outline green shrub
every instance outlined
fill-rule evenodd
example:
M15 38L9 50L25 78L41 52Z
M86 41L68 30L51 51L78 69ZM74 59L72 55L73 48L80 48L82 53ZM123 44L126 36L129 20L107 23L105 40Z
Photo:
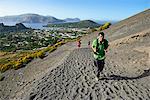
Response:
M99 31L105 30L106 29L110 27L111 23L107 22L105 24L99 27Z
M22 67L23 65L23 64L22 60L17 60L19 61L16 61L13 67L15 70L16 70Z
M112 24L108 22L107 22L102 26L102 30L109 28L109 26Z
M24 64L26 64L30 62L34 57L33 57L29 55L28 55L22 58L23 65Z
M51 48L51 46L49 46L43 50L45 51L43 52L48 52Z
M31 54L30 55L33 59L36 58L37 58L37 53L40 51L36 51Z
M52 46L49 51L49 53L50 53L57 49L55 46Z
M14 64L13 62L9 62L5 64L4 64L0 67L0 71L3 72L4 72L9 69L11 69Z
M99 29L99 31L102 31L102 26L100 26Z
M40 50L42 51L37 52L37 57L41 58L42 60L45 56L45 54L44 50Z
M57 47L62 45L66 43L62 41L61 41L57 43L53 46Z

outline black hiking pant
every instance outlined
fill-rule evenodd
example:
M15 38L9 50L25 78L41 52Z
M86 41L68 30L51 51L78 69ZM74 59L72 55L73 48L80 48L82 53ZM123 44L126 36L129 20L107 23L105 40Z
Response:
M102 60L94 60L94 64L97 68L97 77L101 76L100 75L100 71L101 73L104 67L104 63L105 65L104 59Z

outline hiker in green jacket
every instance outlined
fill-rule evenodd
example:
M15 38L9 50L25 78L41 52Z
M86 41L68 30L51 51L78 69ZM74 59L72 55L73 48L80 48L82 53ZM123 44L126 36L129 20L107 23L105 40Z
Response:
M103 70L105 62L104 63L105 57L105 53L107 52L108 48L109 44L108 46L108 42L105 38L104 40L104 34L105 33L101 32L97 35L99 36L95 39L94 40L92 44L92 49L94 53L94 59L95 57L94 63L98 70L97 69L97 74L98 80L100 77L100 72Z

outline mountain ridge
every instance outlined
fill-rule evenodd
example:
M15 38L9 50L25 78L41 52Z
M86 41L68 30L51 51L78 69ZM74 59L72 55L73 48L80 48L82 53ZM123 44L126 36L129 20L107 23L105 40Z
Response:
M1 23L4 22L9 22L24 23L58 23L73 22L77 22L81 20L78 18L73 18L59 19L52 16L45 16L37 14L29 13L26 14L16 15L8 16L0 17L0 21Z
M54 24L49 24L46 26L51 27L63 27L76 28L91 28L98 27L101 25L91 20L81 20L83 21L75 22L66 23Z

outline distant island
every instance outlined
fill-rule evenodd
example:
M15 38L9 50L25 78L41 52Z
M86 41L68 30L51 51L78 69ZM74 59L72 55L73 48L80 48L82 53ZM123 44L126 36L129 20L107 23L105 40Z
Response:
M79 22L65 23L53 24L49 24L44 27L58 27L71 28L93 28L101 26L101 25L91 20L84 20Z
M21 23L59 23L74 22L78 22L81 20L78 18L73 18L59 19L52 16L45 16L37 14L24 14L20 15L8 16L0 17L0 23L8 22Z

